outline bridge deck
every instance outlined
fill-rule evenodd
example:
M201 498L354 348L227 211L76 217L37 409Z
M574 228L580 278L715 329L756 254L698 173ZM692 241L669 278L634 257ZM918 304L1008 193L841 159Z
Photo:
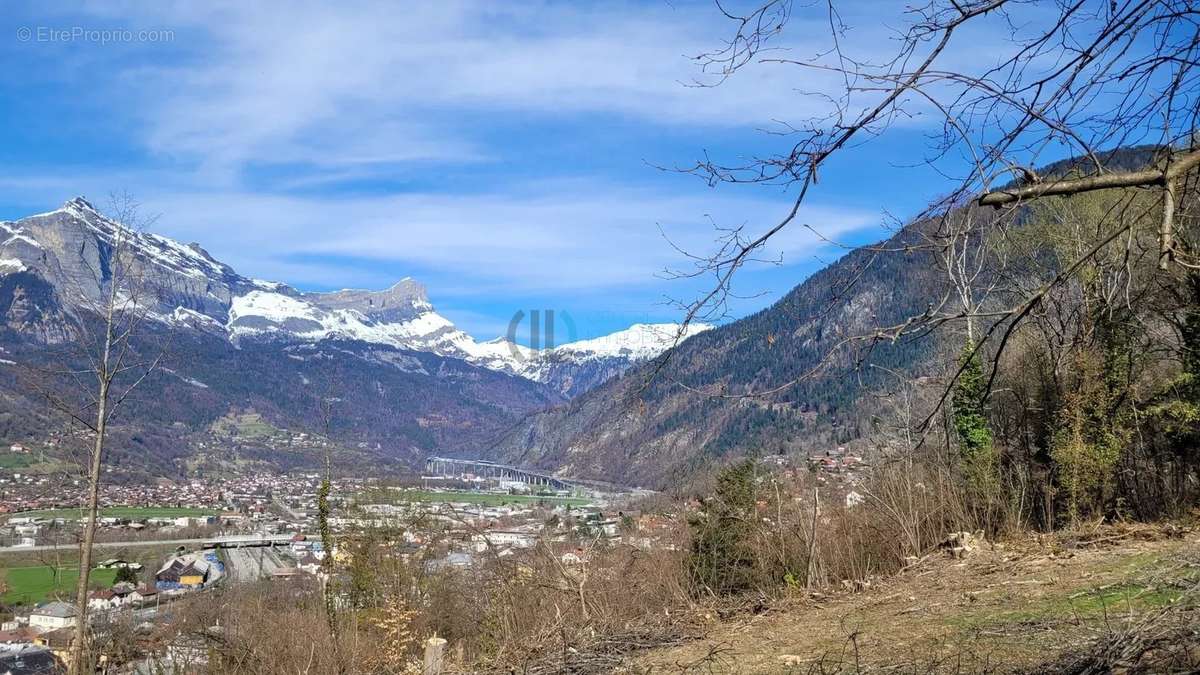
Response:
M470 469L470 473L487 477L508 478L527 483L550 486L559 489L569 489L573 485L570 481L551 475L514 466L483 460L438 457L434 456L426 459L426 471L435 475L446 475L451 473L450 468Z

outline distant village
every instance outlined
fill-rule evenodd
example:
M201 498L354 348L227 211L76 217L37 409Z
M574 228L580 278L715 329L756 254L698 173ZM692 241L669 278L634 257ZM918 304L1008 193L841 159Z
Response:
M172 633L173 608L213 589L260 582L297 583L329 574L326 558L345 560L339 542L362 531L382 531L389 555L424 566L430 572L504 558L517 560L536 546L546 546L566 567L585 566L596 546L677 547L677 519L613 505L638 496L590 490L564 490L462 472L450 475L428 475L411 485L384 485L378 479L338 478L333 488L332 549L327 551L317 534L317 497L321 476L315 472L123 484L115 481L103 484L94 577L114 581L90 592L86 619L98 630L117 621L132 625L152 661L199 657ZM49 552L75 552L84 517L77 501L82 484L63 475L0 469L0 553L45 559ZM36 600L15 598L9 587L9 605L0 609L0 658L17 657L31 662L65 655L78 618L71 592Z
M566 568L585 568L595 547L623 545L646 549L674 549L680 545L679 514L651 514L630 506L640 494L569 488L516 471L476 473L468 466L434 460L431 465L443 468L406 484L390 484L375 478L337 478L332 491L332 549L328 551L317 534L317 496L322 476L314 472L241 475L146 482L113 480L102 484L95 576L112 582L89 593L87 620L99 630L115 621L133 625L150 663L203 657L172 629L174 607L211 590L248 583L324 581L332 568L326 560L346 562L340 542L363 532L378 531L387 555L423 566L427 572L470 567L489 560L509 559L517 563L537 546L549 551ZM26 555L43 561L51 551L75 552L84 516L78 507L83 484L65 472L25 472L19 459L0 472L0 555ZM9 656L31 663L66 655L78 617L71 592L43 598L22 598L8 588L9 605L0 609L0 664ZM815 480L826 496L852 507L864 499L856 489L867 466L861 456L841 447L803 458L768 456L758 460L765 470L784 480ZM7 446L9 456L30 456L35 452L22 443ZM287 442L313 442L306 435Z

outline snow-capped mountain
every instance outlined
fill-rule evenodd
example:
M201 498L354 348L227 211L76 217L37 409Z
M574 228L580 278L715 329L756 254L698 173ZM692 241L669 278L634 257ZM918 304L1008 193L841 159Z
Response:
M136 277L146 286L137 301L162 323L222 335L234 344L247 340L310 342L337 338L435 354L548 385L564 395L574 396L669 348L679 336L675 324L639 324L613 334L536 351L502 338L479 342L434 310L423 285L407 278L382 291L350 289L326 293L302 292L285 284L246 278L211 256L197 244L183 244L156 234L129 231L103 215L83 198L75 198L54 211L0 224L0 281L19 277L29 283L14 285L7 304L0 287L0 311L9 328L36 334L48 342L63 338L65 327L56 315L98 303L109 275L110 252L119 239L127 245ZM695 325L683 338L709 328Z
M690 324L681 336L679 325L672 323L636 324L627 329L597 338L577 341L539 352L527 360L519 372L523 377L550 384L561 394L572 397L591 389L611 378L624 372L633 365L653 359L680 341L711 328L705 324Z

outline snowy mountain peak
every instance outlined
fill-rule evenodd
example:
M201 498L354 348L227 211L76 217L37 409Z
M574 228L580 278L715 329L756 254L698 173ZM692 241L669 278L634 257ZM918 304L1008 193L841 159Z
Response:
M652 358L670 347L678 340L682 340L709 329L709 325L696 323L690 324L684 332L680 335L680 325L675 323L661 323L649 324L637 323L626 329L596 338L578 341L560 346L555 350L562 354L594 355L599 356L624 356L641 360Z
M93 213L99 215L99 213L91 203L84 196L78 196L65 202L62 208L65 210L75 210Z
M433 309L429 302L426 287L410 278L406 277L384 290L376 291L357 289L346 289L330 292L305 294L306 299L328 310L344 310L353 309L374 320L392 322L412 319L423 313Z
M681 338L676 324L638 324L612 334L537 351L502 338L479 342L434 310L424 285L407 276L384 290L346 289L329 292L301 292L286 284L243 277L195 243L185 244L161 235L132 230L102 214L83 197L75 197L54 211L0 224L0 281L18 272L30 271L49 283L64 301L98 300L108 275L94 273L107 269L111 248L120 240L133 255L134 273L153 287L151 315L169 326L225 335L231 341L260 338L313 341L335 338L360 341L461 359L475 365L548 384L571 396L662 352ZM683 339L709 327L691 325Z

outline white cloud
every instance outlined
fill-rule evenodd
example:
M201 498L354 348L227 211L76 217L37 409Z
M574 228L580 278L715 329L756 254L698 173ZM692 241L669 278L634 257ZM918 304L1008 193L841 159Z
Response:
M656 221L676 245L699 254L710 250L714 234L704 213L697 210L695 200L596 184L587 192L560 193L538 198L516 198L506 195L410 194L376 197L271 197L247 193L207 195L165 195L149 201L154 208L172 214L162 228L201 241L216 237L225 258L238 267L304 284L353 284L358 260L371 263L376 285L392 281L379 276L394 268L398 277L414 269L431 269L462 282L457 287L444 283L437 289L440 294L478 293L480 288L532 292L608 289L653 284L657 272L686 262L663 240ZM777 201L717 197L706 201L707 212L719 223L764 222L783 210ZM876 222L875 215L853 210L812 206L801 214L823 234L835 238ZM820 243L813 234L797 228L776 242L770 254L782 254L788 263L809 255ZM223 206L219 215L204 206L215 203ZM321 260L311 265L298 265L296 260Z
M363 0L356 2L217 2L124 3L88 6L110 23L176 29L176 39L160 62L113 63L99 74L118 107L131 107L139 120L140 142L158 156L199 166L205 181L237 185L240 172L250 165L295 164L311 168L318 183L324 172L353 169L360 175L415 161L470 162L491 159L496 152L477 127L478 119L509 115L545 120L598 112L671 128L730 130L769 126L774 119L798 123L831 110L828 100L798 92L836 93L843 83L834 73L774 63L756 63L714 89L685 86L703 75L691 57L719 46L735 28L710 2L583 4L578 3L457 1L410 3ZM867 3L840 8L851 29L841 42L860 62L882 62L899 46L887 22L901 23L902 8ZM764 54L771 57L809 60L832 44L823 6L799 5L786 31L771 44L784 50ZM994 63L999 30L967 35L942 58L981 69ZM856 105L871 103L876 94L860 91ZM898 124L927 124L927 120L901 117ZM914 113L925 105L914 100Z
M703 199L594 181L563 181L536 184L531 195L519 190L504 193L295 196L221 190L196 191L155 183L152 175L124 177L140 187L144 214L163 214L154 229L185 242L196 241L243 274L305 286L384 286L417 270L431 270L440 277L435 291L443 296L480 294L480 289L526 292L598 291L653 285L663 268L678 268L688 263L662 236L688 252L711 252L716 235L711 225L761 227L785 211L785 202L710 192ZM102 207L110 176L63 172L54 177L0 178L0 201L37 196L38 211L48 208L81 191ZM811 224L824 236L835 238L878 222L878 215L851 208L814 204L804 206L798 222ZM822 243L809 231L796 227L777 238L763 257L782 255L785 263L805 262Z
M513 292L579 292L656 285L655 273L688 263L661 238L656 223L683 249L711 253L714 236L709 221L761 231L787 210L787 196L700 190L690 181L664 188L634 188L642 173L530 185L528 176L563 175L572 165L518 168L520 174L489 185L460 180L435 191L364 194L339 191L341 185L396 175L396 166L438 162L457 166L511 159L503 134L487 127L492 117L509 116L532 128L546 121L586 126L597 112L657 129L689 129L729 142L731 130L760 126L774 119L800 120L826 109L818 98L797 96L796 89L829 89L829 75L767 64L748 69L715 89L683 86L698 73L689 57L719 44L731 28L710 3L526 4L463 1L427 3L129 2L88 7L113 25L174 29L170 57L157 62L106 62L90 95L113 97L112 114L136 117L133 141L156 155L156 167L115 172L65 167L53 176L0 177L0 194L25 204L35 196L48 207L80 192L98 200L111 188L127 188L164 216L157 229L185 241L197 241L244 273L307 286L380 286L422 268L440 275L436 294L464 296L500 289ZM875 212L819 203L806 206L800 218L832 239L878 221ZM787 263L806 261L822 246L813 233L793 225L762 256L782 255ZM804 58L824 49L828 31L819 18L797 17L790 31L814 40L812 44L790 43L792 57ZM855 42L864 58L890 49L876 18Z
M689 57L713 47L730 30L712 5L623 4L596 6L468 2L408 3L216 3L105 6L109 20L178 28L178 55L160 64L127 64L115 81L123 84L145 121L145 145L163 156L199 162L209 176L225 176L249 163L295 162L324 167L423 160L471 161L490 154L471 140L470 125L457 118L474 114L517 112L551 119L564 114L599 112L630 116L661 124L753 126L778 118L798 119L825 107L818 99L796 97L792 87L818 87L824 76L781 67L753 68L713 90L684 86L700 74Z

